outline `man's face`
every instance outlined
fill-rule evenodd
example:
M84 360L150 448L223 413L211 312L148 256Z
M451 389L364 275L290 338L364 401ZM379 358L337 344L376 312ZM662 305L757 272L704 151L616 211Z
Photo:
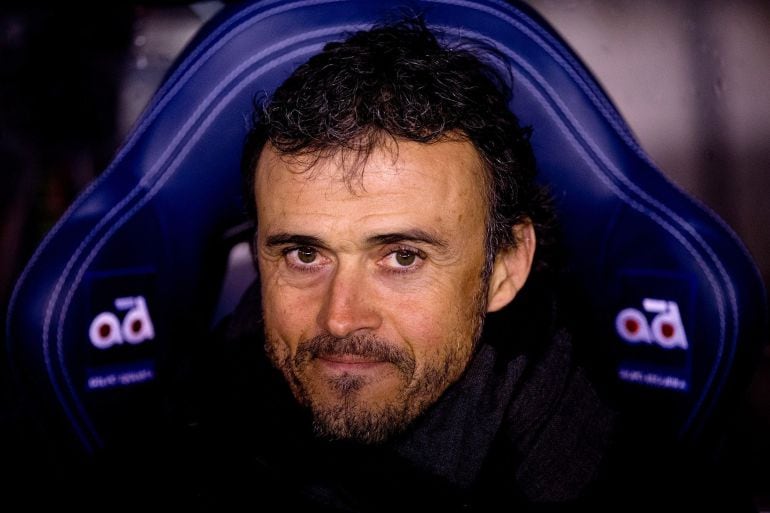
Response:
M471 143L450 141L427 144L401 141L375 150L355 179L346 181L339 157L322 158L310 169L296 161L280 158L269 146L264 149L257 167L256 192L258 234L256 244L260 275L267 351L274 364L282 371L298 400L311 408L318 431L327 436L377 442L402 429L456 381L468 363L486 310L487 289L481 278L485 260L485 201L481 161Z

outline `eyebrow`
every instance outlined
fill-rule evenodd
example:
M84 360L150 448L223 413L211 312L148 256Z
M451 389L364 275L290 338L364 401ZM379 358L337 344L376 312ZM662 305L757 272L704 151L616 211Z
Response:
M439 249L445 249L449 246L447 242L436 235L420 229L415 229L402 232L397 232L384 234L380 234L369 237L366 241L369 245L375 245L392 244L402 242L421 242L435 247Z
M319 238L314 236L297 234L283 233L277 233L266 237L265 244L268 247L273 247L287 245L308 246L325 248L326 244Z

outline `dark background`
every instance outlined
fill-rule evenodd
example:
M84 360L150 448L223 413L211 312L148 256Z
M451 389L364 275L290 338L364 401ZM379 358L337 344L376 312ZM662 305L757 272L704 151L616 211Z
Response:
M762 0L721 1L715 0L530 0L530 4L549 20L597 76L648 153L669 178L714 210L737 232L753 255L766 283L770 282L770 203L765 197L770 189L770 38L770 3ZM3 319L13 284L39 242L81 190L104 169L179 52L204 21L223 5L218 2L155 2L139 5L123 2L105 8L69 3L0 7L0 309ZM757 503L770 509L770 354L766 350L746 397L748 411L741 427L748 445ZM0 360L2 387L0 391L0 434L12 432L17 420L8 405L12 399L4 358Z

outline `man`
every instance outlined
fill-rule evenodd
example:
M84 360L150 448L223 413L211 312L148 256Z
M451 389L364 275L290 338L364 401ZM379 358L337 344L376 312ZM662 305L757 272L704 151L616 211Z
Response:
M258 113L244 156L244 176L257 228L253 248L260 278L233 315L224 337L226 379L213 398L207 425L217 470L209 485L218 501L250 494L263 504L335 511L450 510L582 503L601 473L612 417L572 361L569 339L560 327L545 281L549 217L547 198L535 183L535 167L527 131L507 109L507 81L467 49L443 47L420 22L405 22L358 33L341 43L333 43L294 72ZM484 328L486 314L505 309L507 324Z

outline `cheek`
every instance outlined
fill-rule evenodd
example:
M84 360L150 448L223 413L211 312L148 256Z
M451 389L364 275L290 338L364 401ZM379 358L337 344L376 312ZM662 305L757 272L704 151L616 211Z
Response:
M471 346L474 332L475 312L474 302L479 284L477 279L472 282L468 279L467 283L441 284L434 284L406 296L402 296L392 303L388 317L399 334L411 347L415 355L433 355L446 349L466 345Z
M309 292L287 286L271 279L269 275L262 285L262 304L265 328L272 340L279 340L290 348L293 353L300 341L314 335L313 331L317 314L315 306L316 300Z

